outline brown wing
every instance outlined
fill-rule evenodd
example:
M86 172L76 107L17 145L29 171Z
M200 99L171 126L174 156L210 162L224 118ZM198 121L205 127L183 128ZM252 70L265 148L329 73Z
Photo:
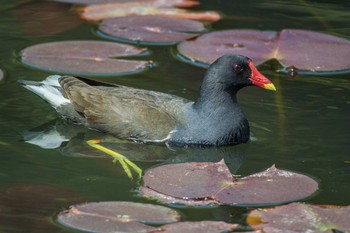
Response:
M157 140L165 138L171 130L172 130L181 122L186 105L189 101L176 96L163 93L132 88L117 85L99 86L94 80L94 86L90 85L83 81L71 76L65 76L59 80L64 91L72 103L76 111L82 114L86 119L87 125L91 128L110 133L123 138L134 138L140 140Z

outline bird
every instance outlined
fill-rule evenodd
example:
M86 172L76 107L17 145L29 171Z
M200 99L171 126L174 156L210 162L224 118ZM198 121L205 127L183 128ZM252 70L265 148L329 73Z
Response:
M77 124L84 125L91 129L101 131L123 139L128 139L143 143L165 143L166 145L183 147L198 146L202 147L209 146L224 146L235 145L248 142L250 138L249 123L237 101L237 92L241 89L248 86L257 86L269 90L276 90L274 84L257 70L251 59L245 56L236 54L226 54L210 64L204 75L197 100L193 101L174 95L160 92L107 83L85 78L66 75L51 75L41 82L18 80L20 85L33 92L51 105L61 117Z

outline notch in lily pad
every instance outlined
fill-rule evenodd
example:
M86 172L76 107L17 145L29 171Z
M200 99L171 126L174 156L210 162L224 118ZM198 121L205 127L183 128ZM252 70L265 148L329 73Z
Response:
M177 18L168 18L160 16L129 16L126 17L106 19L99 25L99 34L103 37L129 43L139 44L162 45L168 45L175 44L181 41L195 37L206 31L204 27L203 23L197 21Z
M147 68L152 66L152 61L148 60L134 60L130 58L135 57L139 58L148 54L146 48L139 48L129 45L112 42L91 41L84 40L82 41L71 41L55 42L40 44L28 47L21 51L20 55L23 63L29 66L40 69L56 73L89 76L111 76L135 73L143 71Z
M168 203L176 203L188 205L197 205L220 204L243 206L267 206L285 203L303 199L313 194L318 188L318 183L310 177L292 172L278 169L274 166L264 171L245 177L239 178L233 177L223 160L217 163L206 162L202 163L193 163L171 164L161 166L147 170L143 178L144 182L144 186L140 188L141 195Z
M253 30L227 30L208 33L191 40L181 42L177 47L180 58L195 65L202 66L210 64L219 57L227 53L238 53L250 57L257 66L272 59L278 60L282 67L281 72L289 73L291 68L295 72L305 74L316 74L314 73L329 74L350 71L350 63L348 57L350 53L350 41L346 39L322 33L303 30L289 29L285 29L280 32L269 32Z

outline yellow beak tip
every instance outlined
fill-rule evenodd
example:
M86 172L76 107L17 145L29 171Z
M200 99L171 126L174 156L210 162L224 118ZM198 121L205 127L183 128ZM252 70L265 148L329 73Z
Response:
M268 83L270 84L264 84L264 86L263 87L268 90L276 91L276 89L273 83Z

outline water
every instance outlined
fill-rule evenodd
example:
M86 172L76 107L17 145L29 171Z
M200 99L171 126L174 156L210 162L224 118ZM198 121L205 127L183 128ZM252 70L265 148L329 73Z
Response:
M0 67L5 71L6 77L0 84L0 232L71 232L55 222L55 214L78 202L117 200L156 203L138 196L135 191L140 184L136 181L130 181L119 164L112 163L112 159L85 145L84 140L105 137L104 135L58 121L56 113L43 101L17 84L17 79L42 80L50 73L27 67L21 63L18 54L21 49L34 44L52 41L83 39L103 40L95 32L97 24L81 21L72 13L65 13L53 22L48 19L53 15L47 13L51 8L34 1L16 1L2 0L0 7ZM268 64L260 70L273 81L277 89L276 93L257 88L247 88L239 92L239 100L250 123L254 140L248 144L225 148L204 150L186 149L171 151L164 147L140 145L122 141L113 144L113 148L127 156L143 169L163 163L190 161L217 161L224 157L232 172L243 175L259 172L275 163L277 167L309 175L320 181L320 191L305 201L309 203L344 205L350 205L350 134L349 118L350 114L350 83L349 74L306 76L300 75L292 79L272 71ZM267 2L255 1L212 1L206 0L197 9L222 11L228 18L211 25L214 30L241 28L268 30L280 30L284 28L294 28L318 31L350 39L349 16L350 5L343 1L273 1ZM147 46L152 52L149 57L156 62L157 66L143 73L125 76L98 78L104 81L170 93L192 99L196 98L204 69L183 63L174 56L175 47ZM177 208L183 215L183 220L219 220L243 224L247 208L222 206L215 208ZM54 127L72 138L57 149L46 149L24 142L23 135L37 127L37 131L47 131ZM55 12L68 12L69 7L54 5ZM60 33L54 26L56 21L63 25ZM37 22L40 17L46 17L44 22ZM24 11L33 6L35 10Z

